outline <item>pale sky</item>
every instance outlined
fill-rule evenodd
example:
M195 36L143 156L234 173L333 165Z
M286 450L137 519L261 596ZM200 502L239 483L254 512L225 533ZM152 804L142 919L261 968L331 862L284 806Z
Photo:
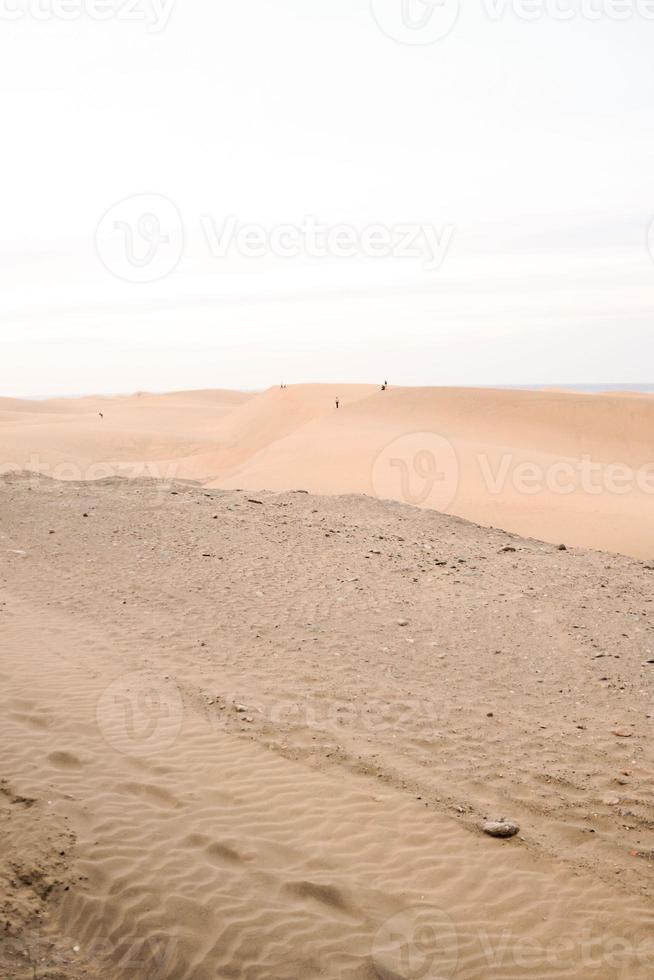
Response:
M610 0L593 0L598 19L588 19L591 0L544 0L540 20L524 20L518 0L465 0L449 33L429 44L429 34L456 11L456 0L431 6L417 0L132 0L32 0L0 0L0 124L3 138L0 243L0 395L35 395L206 387L258 388L281 382L390 380L396 384L494 384L654 381L654 263L647 243L654 212L654 12L646 19L647 0L625 0L628 17L617 21ZM307 218L323 227L345 226L353 255L313 254L304 232ZM216 245L229 218L235 228L255 224L265 237L262 256ZM391 255L362 254L371 225L392 237ZM297 237L294 255L273 254L269 236L282 226ZM404 257L395 246L411 228L419 252Z

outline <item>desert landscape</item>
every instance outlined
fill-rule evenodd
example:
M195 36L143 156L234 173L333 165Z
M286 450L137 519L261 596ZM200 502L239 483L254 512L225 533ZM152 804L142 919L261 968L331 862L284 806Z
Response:
M572 391L445 388L387 388L372 385L314 384L271 388L262 392L208 391L35 401L0 398L0 472L27 470L62 480L94 480L119 475L196 481L210 488L284 491L305 490L313 494L362 494L435 509L480 523L547 540L654 559L654 531L649 520L654 493L654 395L625 392L590 395Z
M182 3L175 0L12 0L0 5L0 77L3 153L0 258L0 980L652 980L654 976L654 419L654 210L652 204L652 3L647 0L482 0L315 0Z
M218 977L387 979L650 978L654 967L652 724L654 542L650 514L653 398L646 394L342 385L278 386L263 392L200 391L44 400L0 399L0 827L0 976L13 980L213 980Z

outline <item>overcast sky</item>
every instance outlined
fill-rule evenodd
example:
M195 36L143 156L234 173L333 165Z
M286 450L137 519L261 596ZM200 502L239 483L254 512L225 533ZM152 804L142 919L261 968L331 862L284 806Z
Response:
M654 211L654 19L647 20L645 0L625 0L627 19L617 21L609 0L592 0L600 16L589 18L590 0L544 0L541 19L524 20L517 0L444 0L432 7L421 0L124 0L0 0L0 122L3 140L0 227L0 394L33 395L204 387L258 388L283 381L377 381L389 377L396 385L654 381L654 263L647 244Z

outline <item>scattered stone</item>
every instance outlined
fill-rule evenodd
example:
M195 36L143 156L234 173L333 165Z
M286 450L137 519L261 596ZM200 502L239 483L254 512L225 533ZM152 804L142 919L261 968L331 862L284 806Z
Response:
M508 545L501 548L498 553L514 553L518 550L513 546Z
M405 627L409 625L409 621L406 619L398 619L397 621L397 625L401 627Z
M566 551L568 550L565 544L561 544L558 546L558 550L561 551Z
M247 502L252 504L263 505L263 501L253 498L247 498Z
M502 820L498 821L490 821L485 823L483 827L484 834L496 838L509 838L518 834L520 829L518 825L509 821Z

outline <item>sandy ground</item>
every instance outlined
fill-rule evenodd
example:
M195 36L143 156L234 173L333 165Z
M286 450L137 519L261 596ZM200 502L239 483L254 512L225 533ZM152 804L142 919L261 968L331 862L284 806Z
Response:
M654 660L651 562L523 539L432 511L358 496L253 493L149 481L60 482L15 473L0 478L0 977L190 980L295 978L396 979L651 978L654 968L652 727ZM478 830L485 818L517 820L521 833L509 841L492 840ZM63 446L70 421L22 421L22 427L61 427ZM252 410L252 399L235 408L219 404L217 415Z
M654 397L649 395L430 388L391 388L384 392L371 385L299 385L252 394L221 391L179 392L163 395L36 401L0 399L0 471L30 469L59 479L92 480L117 474L198 480L213 488L286 491L302 489L318 494L359 493L433 509L552 542L620 552L643 558L654 558L654 525L650 519L654 497Z

